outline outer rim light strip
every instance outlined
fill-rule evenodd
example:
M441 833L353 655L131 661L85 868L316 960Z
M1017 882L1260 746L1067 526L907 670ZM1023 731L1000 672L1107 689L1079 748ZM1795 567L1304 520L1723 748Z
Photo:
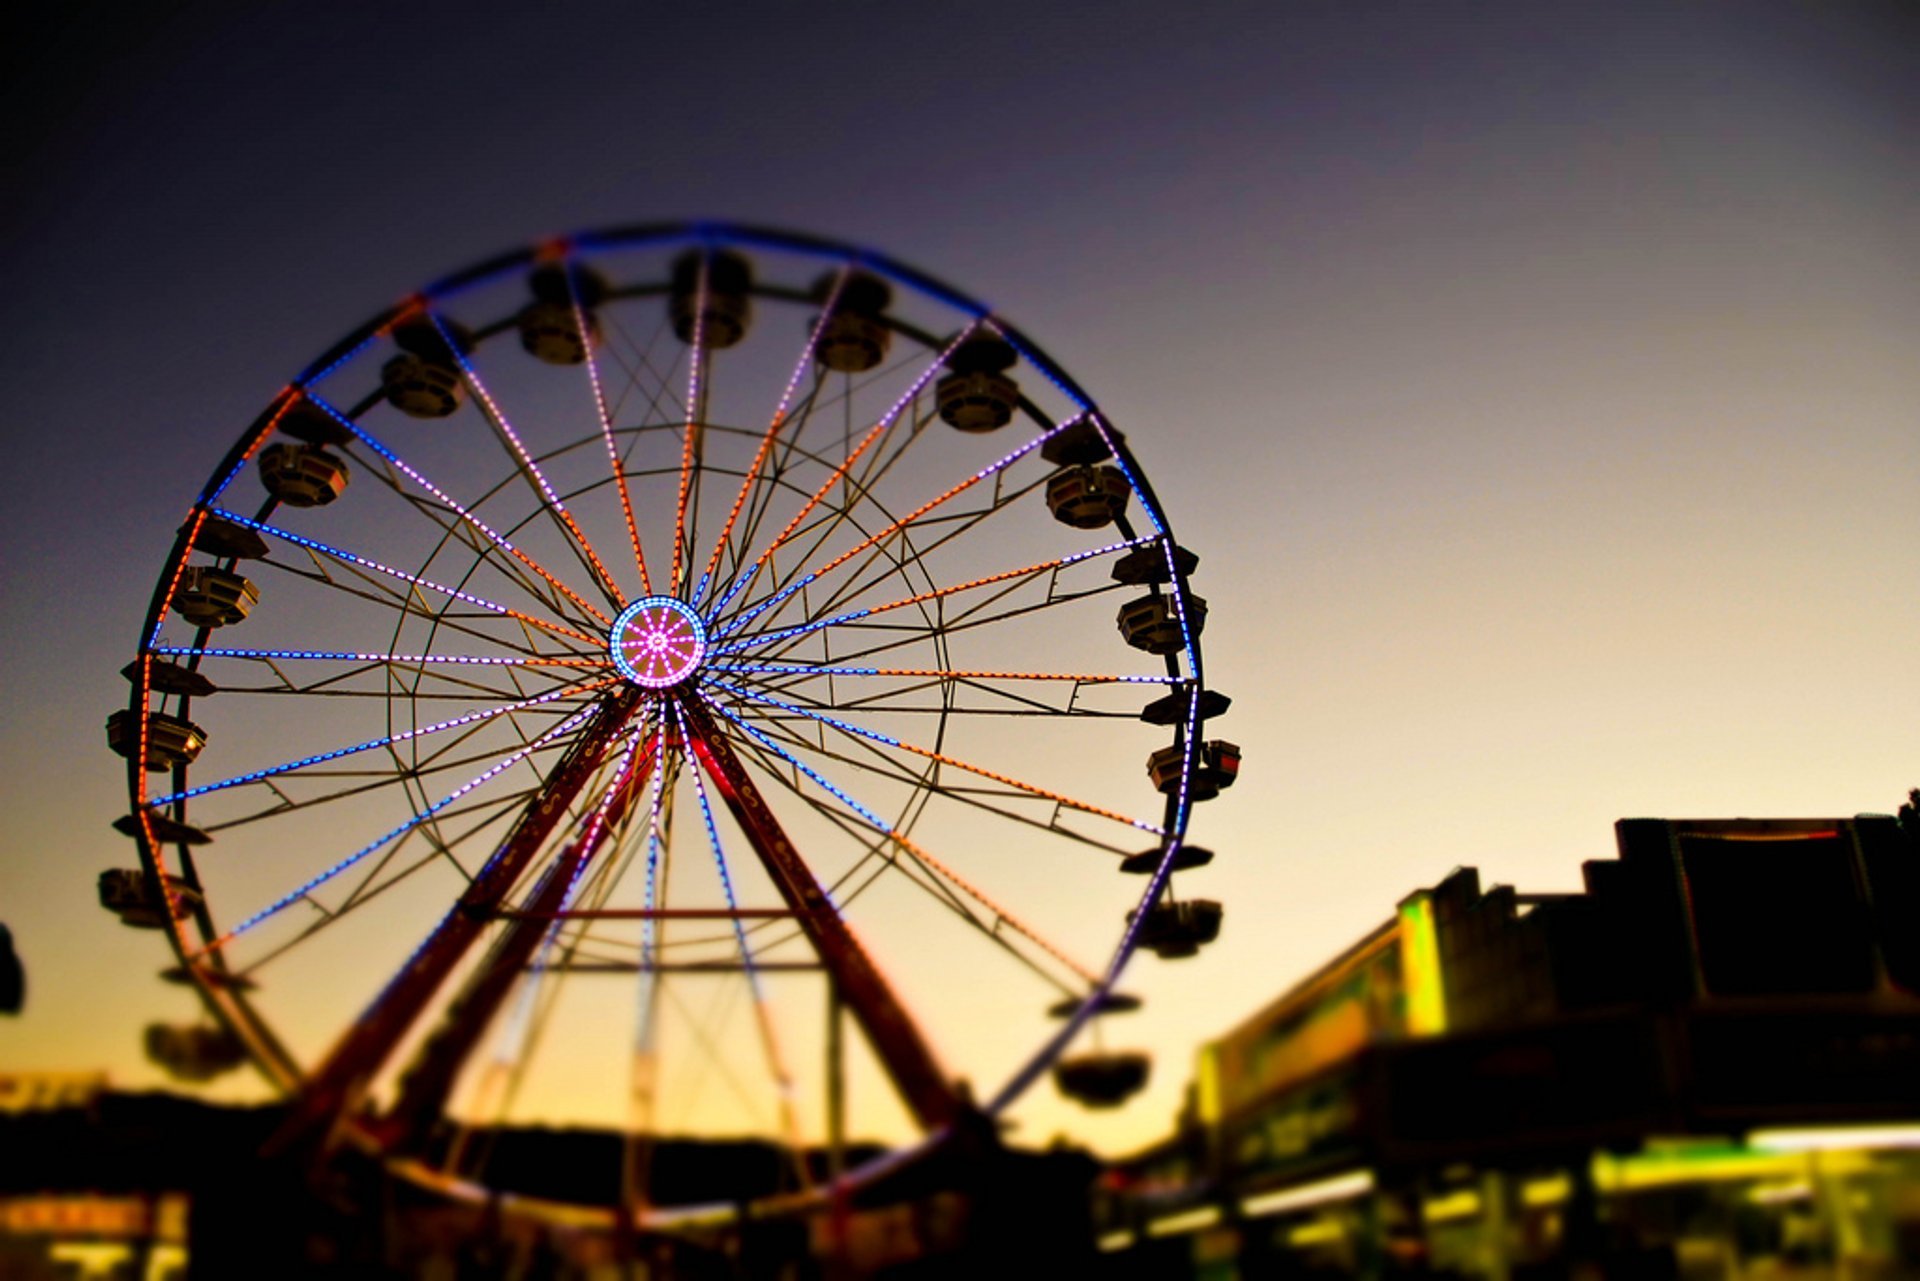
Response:
M782 546L811 511L850 470L855 461L887 430L891 427L952 353L978 326L977 319L962 330L918 377L888 412L880 418L861 441L835 469L776 537L761 553L747 573L736 579L712 610L712 617L717 619L734 597L748 586L775 550ZM732 624L717 633L723 635L734 629Z
M529 556L448 495L382 443L324 399L310 393L308 400L334 418L374 451L499 547L515 557L592 617L603 623L609 621L607 615L580 597Z
M193 960L203 957L223 947L245 932L299 900L332 878L416 827L464 795L498 775L588 719L597 708L589 707L560 723L525 747L504 758L445 797L275 902L251 915L220 937L194 953Z
M602 680L564 688L533 698L468 714L431 725L401 732L392 735L192 788L148 801L149 806L159 806L295 771L316 764L501 716L564 698L577 696L613 683L612 677Z
M975 579L962 583L921 593L879 605L788 628L742 636L715 647L715 654L731 653L750 645L772 643L825 628L935 599L943 598L976 588L1010 580L1038 575L1082 561L1155 540L1154 538L1127 540Z
M880 732L863 728L810 709L787 703L716 679L714 684L747 698L816 720L856 736L874 741L1008 785L1033 796L1114 821L1154 835L1165 835L1160 827L1106 809L1091 805L935 751L914 745Z
M863 540L824 565L747 611L719 631L720 636L730 635L767 608L771 608L864 550L906 528L928 512L1014 463L1078 420L1077 416L1055 426L924 504Z

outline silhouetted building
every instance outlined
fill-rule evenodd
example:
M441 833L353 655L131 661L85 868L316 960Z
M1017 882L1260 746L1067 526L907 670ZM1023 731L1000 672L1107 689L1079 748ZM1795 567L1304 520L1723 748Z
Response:
M1908 1276L1920 1265L1920 825L1909 806L1900 815L1824 820L1625 820L1616 825L1619 858L1585 864L1585 893L1524 896L1464 868L1402 900L1393 918L1200 1053L1190 1106L1170 1139L1109 1171L1096 1198L1096 1218L1115 1274L1212 1277L1420 1272L1491 1277L1567 1275L1573 1264L1619 1276L1740 1276L1747 1267L1795 1264L1821 1275Z

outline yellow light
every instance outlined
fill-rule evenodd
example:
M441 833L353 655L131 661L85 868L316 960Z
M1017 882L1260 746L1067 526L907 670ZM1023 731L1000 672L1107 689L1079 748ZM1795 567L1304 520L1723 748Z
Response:
M1440 1222L1469 1217L1478 1214L1482 1207L1480 1194L1474 1189L1464 1189L1422 1201L1422 1216L1429 1223Z
M1170 1215L1151 1221L1147 1227L1148 1235L1155 1237L1171 1236L1212 1226L1221 1220L1221 1209L1217 1206L1209 1205Z
M1920 1125L1881 1125L1825 1128L1763 1130L1749 1134L1748 1144L1755 1149L1778 1152L1800 1152L1816 1150L1892 1148L1920 1148Z
M1287 1235L1287 1242L1290 1246L1301 1247L1326 1244L1342 1240L1346 1234L1343 1225L1336 1219L1324 1218L1294 1228Z
M1375 1185L1373 1171L1363 1169L1353 1171L1316 1182L1255 1195L1241 1200L1240 1209L1242 1217L1251 1218L1297 1210L1361 1196L1371 1191Z
M1399 904L1398 913L1402 927L1402 959L1408 1032L1415 1036L1438 1035L1446 1030L1447 1022L1442 971L1431 896L1422 890Z
M1114 1252L1125 1249L1132 1245L1136 1239L1133 1230L1121 1230L1105 1234L1097 1238L1096 1245L1101 1252Z
M1203 1044L1199 1051L1195 1074L1197 1111L1201 1123L1210 1127L1218 1124L1223 1113L1221 1100L1220 1055L1218 1044Z
M1523 1183L1520 1190L1520 1198L1523 1205L1532 1208L1538 1208L1561 1204L1570 1199L1572 1191L1571 1179L1565 1173Z

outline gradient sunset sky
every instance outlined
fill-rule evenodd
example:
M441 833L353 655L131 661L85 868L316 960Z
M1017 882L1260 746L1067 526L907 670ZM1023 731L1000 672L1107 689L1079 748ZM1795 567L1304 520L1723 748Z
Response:
M1127 984L1150 1003L1128 1034L1160 1055L1152 1088L1119 1117L1086 1118L1040 1088L1017 1115L1033 1141L1060 1130L1115 1151L1165 1132L1200 1040L1223 1031L1461 863L1529 892L1577 889L1582 859L1610 856L1615 818L1822 815L1891 811L1920 779L1920 30L1908 5L1427 4L338 5L58 6L8 42L9 196L0 208L5 442L4 782L0 906L30 974L26 1012L0 1022L0 1069L102 1069L130 1089L164 1084L137 1044L146 1021L191 1016L192 997L154 978L170 959L157 936L124 929L94 903L94 877L133 854L107 824L126 808L124 771L101 733L175 527L218 458L275 390L353 323L429 279L493 252L580 227L697 216L788 226L871 245L982 297L1046 346L1126 432L1184 544L1200 553L1208 683L1235 699L1216 731L1245 749L1241 783L1197 814L1192 835L1221 857L1190 889L1228 904L1221 942L1179 964L1142 957Z

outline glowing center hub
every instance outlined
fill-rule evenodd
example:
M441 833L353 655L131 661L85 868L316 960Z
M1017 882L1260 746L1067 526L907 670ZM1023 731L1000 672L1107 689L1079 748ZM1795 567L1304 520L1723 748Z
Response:
M678 684L694 674L705 656L708 642L704 624L692 608L678 599L653 595L633 602L615 620L609 634L609 653L616 668L631 682L650 689L664 689Z

